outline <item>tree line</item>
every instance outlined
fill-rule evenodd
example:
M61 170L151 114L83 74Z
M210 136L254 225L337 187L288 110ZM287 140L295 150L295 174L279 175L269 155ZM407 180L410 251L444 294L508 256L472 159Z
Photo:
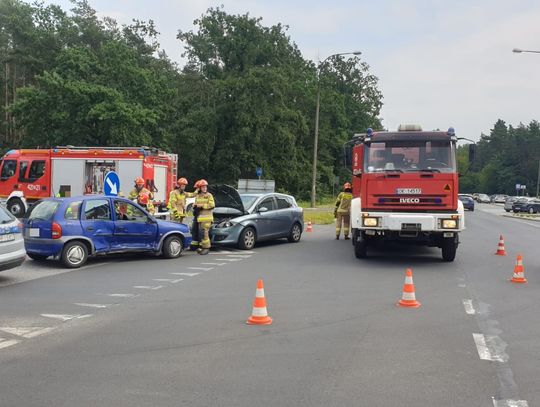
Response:
M516 127L507 124L500 118L494 125L489 134L483 134L477 144L477 151L476 158L470 165L466 157L468 151L462 146L458 151L458 159L460 171L465 175L460 179L460 191L469 193L478 192L490 194L503 194L516 195L515 185L526 185L525 193L533 197L536 193L536 187L539 174L540 156L540 123L532 120L528 125L520 124Z
M264 178L275 179L278 189L305 198L309 195L317 87L321 92L318 162L318 188L323 194L331 191L335 176L347 177L341 158L342 145L356 132L363 132L367 127L382 128L379 116L382 100L377 77L370 73L369 66L359 58L331 57L323 65L306 60L288 34L288 27L281 24L264 26L261 19L248 15L230 15L221 8L212 8L195 21L192 29L178 31L178 45L184 47L187 63L181 67L160 48L157 28L153 22L134 20L130 25L120 25L111 18L100 18L87 0L72 0L73 8L67 11L58 6L36 2L31 4L16 0L0 0L0 58L1 96L0 140L2 151L14 148L46 148L61 145L92 146L153 146L179 154L179 173L191 179L205 177L211 182L235 183L238 178L254 178L256 167L263 167Z

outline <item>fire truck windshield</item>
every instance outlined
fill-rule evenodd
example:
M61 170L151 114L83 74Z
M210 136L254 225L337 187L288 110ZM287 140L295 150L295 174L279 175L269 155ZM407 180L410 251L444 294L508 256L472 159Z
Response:
M364 170L366 173L381 172L422 172L420 171L451 173L456 172L455 153L455 146L450 140L392 140L390 141L375 141L365 144Z

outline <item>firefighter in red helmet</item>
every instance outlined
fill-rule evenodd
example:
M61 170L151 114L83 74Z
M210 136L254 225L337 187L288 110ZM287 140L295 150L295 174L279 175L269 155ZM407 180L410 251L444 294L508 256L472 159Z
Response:
M183 223L186 216L186 199L189 198L194 197L197 191L193 193L185 191L185 189L188 184L187 179L182 177L178 179L176 187L170 194L167 207L171 213L171 220L176 222Z
M343 223L343 231L345 239L348 240L349 238L350 226L350 216L351 202L353 198L352 191L352 187L350 183L346 182L343 187L343 191L338 195L335 205L334 216L336 219L336 239L339 239L341 233L342 225Z
M153 193L145 187L145 182L143 178L137 177L135 180L135 184L134 189L131 190L129 194L129 199L136 202L140 205L147 209L150 214L153 214L155 210L153 203Z

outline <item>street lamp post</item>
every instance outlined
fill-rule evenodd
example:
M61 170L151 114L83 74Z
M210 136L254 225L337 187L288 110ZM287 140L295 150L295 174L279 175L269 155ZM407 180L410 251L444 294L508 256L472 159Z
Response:
M513 48L512 52L517 53L535 53L540 54L540 51L536 50L525 50L517 48ZM537 180L536 193L536 197L540 196L539 194L540 190L540 161L539 159L539 164Z
M314 142L313 157L312 176L311 199L311 206L313 209L316 205L316 189L317 167L318 145L319 118L320 102L320 69L323 64L329 59L333 57L344 55L361 55L361 51L355 51L353 52L337 53L329 56L319 63L317 67L317 86L316 109L315 119Z

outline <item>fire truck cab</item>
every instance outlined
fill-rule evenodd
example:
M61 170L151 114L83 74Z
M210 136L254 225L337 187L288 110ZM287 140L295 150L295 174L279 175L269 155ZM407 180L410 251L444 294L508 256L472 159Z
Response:
M89 194L104 194L104 177L110 170L119 174L121 190L126 197L133 187L134 179L141 176L145 181L147 188L154 193L155 207L166 205L170 191L174 188L177 172L177 155L164 152L154 148L142 147L78 147L68 146L49 149L28 149L8 151L0 161L0 199L5 200L8 210L17 217L23 216L31 203L43 198L54 196L66 197Z
M357 258L366 258L369 247L377 243L393 240L441 248L443 261L454 261L459 241L459 232L465 229L464 209L462 203L458 199L458 176L456 158L456 147L457 139L452 127L447 132L435 131L423 131L419 125L401 125L396 132L375 132L369 128L365 134L357 134L346 145L346 154L353 173L353 199L351 209L351 222L354 250Z

